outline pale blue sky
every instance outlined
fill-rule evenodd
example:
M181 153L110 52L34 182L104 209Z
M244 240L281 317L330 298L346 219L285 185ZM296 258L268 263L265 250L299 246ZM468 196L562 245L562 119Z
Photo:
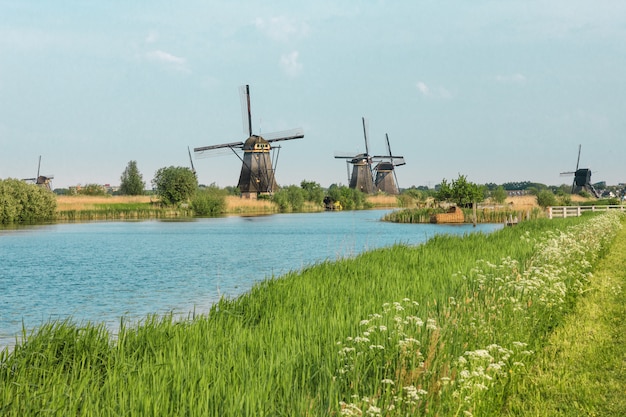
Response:
M187 148L244 140L238 86L250 84L254 132L303 127L305 138L282 143L276 174L279 185L298 184L304 179L322 184L348 183L345 162L334 158L334 153L364 151L361 117L369 119L371 153L385 153L384 136L388 132L393 153L404 156L408 164L397 169L400 186L429 185L464 174L472 183L532 181L553 185L572 182L558 173L575 169L578 145L582 144L581 166L593 169L592 182L626 183L626 3L622 0L495 0L329 1L302 2L294 1L52 1L0 0L0 178L35 176L38 157L42 155L42 174L54 174L54 187L93 183L117 184L129 160L135 160L148 185L157 169L167 166L189 166ZM193 160L201 183L224 186L237 184L241 163L233 153Z

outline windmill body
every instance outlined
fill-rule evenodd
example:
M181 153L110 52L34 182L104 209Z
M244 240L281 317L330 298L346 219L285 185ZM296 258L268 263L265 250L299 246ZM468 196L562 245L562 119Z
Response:
M366 152L354 155L355 154L336 154L334 158L341 159L346 159L347 164L352 166L352 173L349 177L349 188L356 189L368 194L372 194L374 191L374 184L372 170L372 158L369 154L369 147L366 123L365 118L362 118Z
M245 142L234 142L195 148L194 153L199 157L214 150L229 148L238 156L242 163L238 184L241 194L243 198L256 198L260 195L274 193L279 189L275 179L275 169L277 158L272 164L272 151L281 147L271 145L275 142L303 138L304 134L301 128L269 134L264 137L252 134L249 87L247 84L242 91L242 108L247 108L247 119L248 137ZM238 154L243 150L243 157Z
M249 198L254 195L265 194L270 194L278 189L274 174L270 156L271 146L269 142L260 136L252 135L243 145L243 162L238 183L238 186L243 196Z
M371 194L374 190L374 186L372 178L371 165L370 158L365 154L360 154L350 160L349 163L353 166L349 184L349 188L357 189L367 194Z
M386 140L388 155L379 157L373 157L373 161L378 161L378 163L375 167L376 176L375 181L375 187L377 191L392 195L399 195L399 188L395 171L395 167L398 166L405 165L404 156L393 156L390 146L388 136L386 133Z

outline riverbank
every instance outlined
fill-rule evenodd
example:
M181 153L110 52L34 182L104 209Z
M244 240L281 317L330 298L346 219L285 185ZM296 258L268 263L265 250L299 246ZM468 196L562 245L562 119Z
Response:
M186 207L161 207L158 200L155 196L57 196L57 220L98 220L121 219L162 218L176 218L193 217L193 211ZM264 199L245 199L235 196L225 196L225 209L223 215L250 215L280 213L280 207L274 202ZM367 203L370 208L396 208L398 204L396 196L376 195L367 197ZM305 201L302 212L317 212L324 211L324 206Z
M153 316L137 327L123 325L115 336L96 324L51 323L0 359L0 408L6 415L35 415L54 405L58 415L79 414L122 415L144 413L235 416L256 415L500 415L513 391L532 376L527 370L533 368L550 335L588 292L589 274L607 248L619 224L617 213L577 218L531 221L487 235L474 234L461 238L439 236L416 248L401 245L369 252L355 258L323 263L261 283L237 299L221 299L208 314L184 322Z

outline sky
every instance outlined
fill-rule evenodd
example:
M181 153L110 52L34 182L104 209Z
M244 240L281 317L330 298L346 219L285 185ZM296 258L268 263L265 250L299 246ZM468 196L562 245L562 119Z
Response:
M580 144L580 167L592 169L592 182L606 181L610 186L626 181L626 2L620 0L510 0L282 1L140 1L0 0L0 179L35 177L41 155L41 175L54 175L52 186L58 188L95 183L117 185L129 161L134 160L148 188L158 168L191 165L187 149L245 140L238 86L250 84L252 122L254 134L302 127L305 138L282 142L276 168L276 181L283 186L311 180L324 186L348 183L345 159L334 159L336 153L365 151L361 117L367 118L371 154L386 153L385 133L389 136L392 153L405 157L406 164L395 169L400 187L430 186L462 176L477 184L528 181L551 185L570 184L572 179L559 174L575 170ZM229 150L193 161L201 185L236 186L242 163Z

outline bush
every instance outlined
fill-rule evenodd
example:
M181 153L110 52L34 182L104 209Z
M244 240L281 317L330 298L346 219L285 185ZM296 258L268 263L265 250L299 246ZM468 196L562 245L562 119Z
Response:
M334 184L329 187L328 194L331 200L335 202L339 202L342 208L348 210L354 210L358 209L369 208L370 204L366 200L366 195L362 191L343 186L338 186Z
M196 216L215 216L224 213L226 208L226 201L225 199L227 191L219 189L217 186L212 185L206 188L201 188L196 192L191 201L191 208Z
M295 185L290 185L282 188L272 196L272 201L278 205L281 212L298 211L302 211L305 199L305 191L301 188Z
M77 192L77 194L81 195L94 196L103 196L107 195L107 191L106 190L102 185L96 184L86 184L86 185L80 188Z
M549 206L553 206L557 205L557 199L554 193L550 190L544 189L545 190L538 191L536 195L536 199L537 203L540 207L545 208Z
M165 168L161 168L156 172L152 183L155 188L155 191L165 205L177 205L190 199L194 194L198 187L197 179L193 172L188 168L184 167L177 167L172 166Z
M42 187L15 179L8 179L6 180L0 180L0 223L3 224L25 222L31 222L51 220L55 217L56 209L56 197L52 192Z

